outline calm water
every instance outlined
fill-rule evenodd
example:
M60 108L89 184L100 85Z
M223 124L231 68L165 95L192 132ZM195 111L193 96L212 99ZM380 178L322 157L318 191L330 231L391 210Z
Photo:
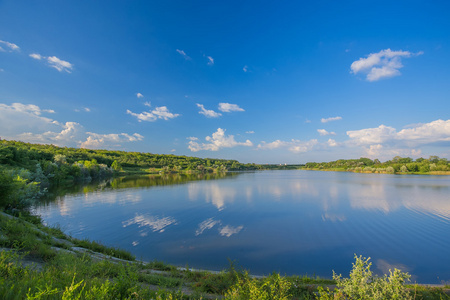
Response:
M205 180L182 176L160 178L151 176L135 178L116 179L100 185L75 188L40 205L36 210L48 224L59 224L64 231L78 238L87 238L129 250L139 258L146 260L158 259L176 265L205 269L222 270L229 266L228 259L235 260L237 264L255 274L266 274L275 271L285 274L305 274L332 277L332 269L347 276L355 254L372 257L374 272L388 272L389 268L397 267L413 275L413 280L422 283L450 282L450 176L411 176L302 171L265 171L253 173L229 174L220 178L209 177Z

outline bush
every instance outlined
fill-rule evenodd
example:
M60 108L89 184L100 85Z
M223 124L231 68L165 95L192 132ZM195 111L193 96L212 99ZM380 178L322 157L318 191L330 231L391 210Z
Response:
M395 173L395 169L391 166L390 166L386 168L386 173L393 174Z
M42 194L39 187L39 183L31 181L32 174L28 171L23 169L17 170L8 170L0 169L0 207L9 210L13 210L17 209L21 210L28 209L41 194Z
M370 258L366 258L355 256L355 261L349 278L342 279L342 275L333 274L333 279L335 279L337 283L337 289L330 291L329 289L325 290L321 287L318 288L319 292L317 299L321 300L342 299L370 299L374 300L397 299L402 299L406 300L413 299L410 293L404 285L405 281L409 281L410 276L408 273L404 273L397 269L393 271L389 270L389 276L385 275L382 277L374 276L370 268L373 263L369 262Z
M225 294L225 299L234 300L234 299L251 300L257 300L272 299L283 300L292 299L292 296L289 290L292 284L284 278L283 278L278 274L274 274L261 280L255 279L250 278L246 272L243 278L240 278L236 284Z

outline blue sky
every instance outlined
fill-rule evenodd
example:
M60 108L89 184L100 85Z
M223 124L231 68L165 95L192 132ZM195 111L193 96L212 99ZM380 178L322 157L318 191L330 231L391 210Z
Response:
M244 162L267 163L296 163L365 157L387 160L395 156L426 157L433 155L450 158L450 6L447 1L297 1L117 1L30 1L2 0L0 4L0 134L1 138L67 146L234 159Z

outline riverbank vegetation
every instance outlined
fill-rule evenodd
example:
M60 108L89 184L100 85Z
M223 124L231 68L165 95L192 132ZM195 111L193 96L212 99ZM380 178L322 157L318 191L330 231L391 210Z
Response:
M33 172L42 174L53 182L59 182L63 180L76 180L108 176L112 172L117 172L125 174L148 173L159 173L200 172L219 172L229 170L235 171L242 170L253 170L261 168L258 164L242 164L235 160L230 160L169 155L163 155L148 153L105 150L94 150L79 148L58 147L53 145L33 144L16 141L0 140L0 164L23 168Z
M311 162L306 163L302 169L309 170L338 171L344 171L362 173L400 174L421 174L444 175L450 175L450 161L445 158L440 158L437 156L430 156L428 159L422 158L413 159L409 157L404 158L399 156L397 156L390 160L383 162L377 159L372 160L368 158L352 159L346 160L342 159L334 161L321 163Z

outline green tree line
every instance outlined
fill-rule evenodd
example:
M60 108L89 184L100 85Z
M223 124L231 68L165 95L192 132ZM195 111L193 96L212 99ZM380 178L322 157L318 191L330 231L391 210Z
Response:
M445 158L441 158L437 156L431 156L428 158L421 158L413 159L409 157L405 157L395 156L393 159L383 162L377 159L372 160L368 158L352 159L347 160L343 159L329 162L323 162L319 163L315 162L310 162L306 163L304 169L317 170L328 170L345 171L371 173L386 173L390 174L399 173L409 174L407 173L420 174L447 174L450 170L450 162Z
M261 166L253 164L242 164L235 160L230 160L155 154L150 153L83 149L79 148L59 147L52 145L34 144L17 141L0 140L0 209L22 209L29 206L32 201L42 195L48 186L80 181L84 182L112 176L116 174L147 173L218 173L227 171L252 170L260 169Z

